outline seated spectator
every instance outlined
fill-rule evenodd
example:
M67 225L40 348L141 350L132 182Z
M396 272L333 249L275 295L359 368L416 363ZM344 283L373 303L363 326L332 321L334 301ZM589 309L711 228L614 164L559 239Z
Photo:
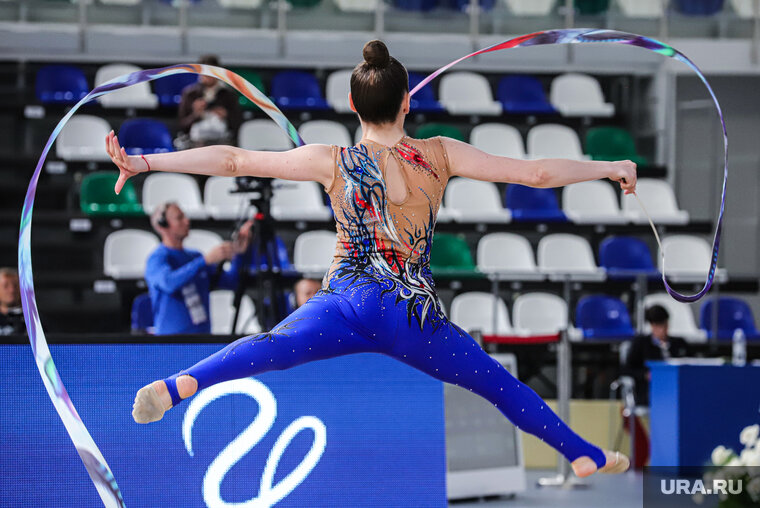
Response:
M189 233L190 222L178 204L169 202L159 206L151 216L151 223L162 240L161 245L152 253L147 262L145 277L150 294L154 317L155 335L201 333L210 333L210 290L212 286L229 289L236 289L242 256L250 242L252 221L248 221L239 229L234 242L223 242L204 255L197 251L183 249L183 242ZM220 265L227 260L232 260L230 270L223 271Z
M299 308L305 303L321 289L321 282L315 279L302 278L294 285L295 301L295 307Z
M636 383L636 405L649 405L649 381L651 376L645 363L651 360L666 360L672 358L689 356L689 347L683 338L669 336L668 331L669 314L665 308L659 305L654 305L645 310L645 319L650 325L652 330L650 335L636 337L633 341L627 358L624 370L626 374L632 376Z
M22 334L26 332L20 296L18 275L15 269L7 268L0 268L0 335Z
M241 112L238 100L238 92L232 89L223 82L211 76L199 75L197 84L186 87L183 91L178 111L179 127L179 135L176 142L178 150L215 144L235 144L237 137L237 131L241 122ZM200 58L199 63L206 65L219 66L219 59L213 55L207 55Z

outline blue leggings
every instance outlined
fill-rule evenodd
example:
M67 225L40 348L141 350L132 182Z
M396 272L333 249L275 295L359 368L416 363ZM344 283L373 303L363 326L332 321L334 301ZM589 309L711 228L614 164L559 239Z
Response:
M415 309L406 306L398 291L369 284L363 287L319 292L270 331L242 338L196 364L166 380L175 403L179 402L175 384L177 376L188 374L198 381L198 391L220 382L247 377L274 370L283 370L308 362L357 353L383 353L443 381L468 389L488 400L519 428L538 437L572 461L582 456L588 456L601 468L607 461L602 450L586 441L571 430L534 391L516 379L498 362L492 358L463 330L446 319L436 305L426 309L421 302Z

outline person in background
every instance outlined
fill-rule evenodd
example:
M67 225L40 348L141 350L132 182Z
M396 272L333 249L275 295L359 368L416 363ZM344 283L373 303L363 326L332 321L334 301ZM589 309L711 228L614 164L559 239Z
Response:
M321 282L315 279L303 278L298 281L294 286L295 302L295 308L299 308L304 304L321 289Z
M224 242L213 248L204 255L197 251L185 249L182 243L189 233L190 222L177 203L167 202L156 208L151 217L151 223L163 242L148 258L145 274L153 308L155 335L199 333L210 333L210 290L212 286L229 289L235 289L242 256L250 242L252 221L246 222L238 231L233 242ZM223 271L219 265L232 259L230 270Z
M652 360L666 360L672 358L684 357L689 355L689 349L685 339L678 337L669 336L669 315L666 309L659 305L654 305L645 310L645 318L651 327L651 334L638 336L632 342L625 364L624 372L633 377L636 383L636 393L637 405L649 405L649 384L650 374L645 362Z
M16 270L9 268L0 268L0 335L22 334L25 333L25 326L23 312L21 306L18 275Z
M198 75L198 83L186 87L183 91L178 111L179 133L177 144L179 149L198 147L213 144L236 144L237 132L241 122L241 112L238 100L238 92L230 88L223 82L211 76ZM206 65L219 66L219 59L213 55L205 55L199 59L199 63Z

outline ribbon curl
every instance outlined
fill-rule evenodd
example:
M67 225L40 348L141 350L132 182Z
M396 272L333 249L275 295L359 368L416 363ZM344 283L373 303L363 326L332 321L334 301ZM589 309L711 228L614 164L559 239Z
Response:
M34 290L31 257L31 221L36 190L41 171L51 146L67 122L80 107L88 101L123 88L178 73L188 72L216 77L233 87L257 105L279 125L297 146L305 145L295 128L265 94L236 73L220 67L197 64L181 64L162 68L145 70L118 77L95 88L74 106L61 120L51 134L43 150L27 190L21 217L18 256L22 305L30 342L37 366L49 395L91 478L105 506L125 506L120 490L110 469L77 412L65 388L51 356L39 315ZM663 281L669 294L680 302L692 302L701 298L711 287L717 265L719 243L725 204L727 172L727 138L725 122L715 94L701 71L684 55L668 45L650 38L628 33L610 30L569 29L538 32L517 37L472 53L456 60L432 73L409 93L412 95L440 74L459 62L477 55L505 49L538 45L601 42L626 44L641 47L681 61L693 69L707 88L716 106L723 129L724 141L724 177L720 211L713 244L712 259L707 279L702 290L694 295L681 295L668 286L664 271L664 250L660 247L663 259Z

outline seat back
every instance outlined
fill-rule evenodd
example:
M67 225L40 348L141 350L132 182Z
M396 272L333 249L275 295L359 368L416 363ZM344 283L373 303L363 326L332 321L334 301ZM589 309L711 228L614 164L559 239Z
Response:
M451 309L451 320L466 331L480 330L485 335L507 335L512 333L512 327L510 323L507 307L503 300L490 293L480 292L469 292L458 295L452 300ZM496 326L494 329L494 314L496 318Z
M542 124L534 127L528 132L527 141L528 156L532 158L564 158L578 160L583 159L583 154L578 136L572 128L558 124Z
M586 134L586 152L595 160L603 160L610 161L632 159L638 158L634 141L628 131L622 128L603 126L601 127L593 127L588 130Z
M225 335L238 334L249 334L261 332L261 328L256 317L256 313L255 306L251 298L246 294L242 295L240 306L240 310L234 333L232 330L232 322L234 318L235 310L234 305L234 292L230 290L215 290L210 293L211 330L213 334Z
M343 124L334 121L326 120L313 120L305 122L299 127L298 131L303 140L309 144L313 143L343 146L352 146L350 134L347 129Z
M557 0L503 0L513 14L516 16L545 16L551 13Z
M505 110L512 113L531 114L550 113L554 113L555 109L548 100L541 83L536 77L525 75L512 75L503 77L500 81L498 87L498 98L502 103Z
M155 109L158 104L158 98L152 93L148 82L142 82L96 98L104 108L127 108L131 107L136 108ZM100 67L96 73L95 80L95 85L99 86L115 78L143 70L141 68L130 64L109 64Z
M304 273L322 273L327 271L332 262L336 247L337 241L337 237L335 233L330 231L309 231L300 234L296 239L294 249L294 256L293 263L297 271Z
M247 150L284 151L294 148L294 143L282 129L270 120L258 119L244 122L241 126L238 133L238 145Z
M241 77L250 83L264 94L266 94L266 90L263 79L259 73L251 69L239 68L234 68L233 70ZM238 94L238 104L244 109L260 109L255 104L242 94ZM262 0L228 0L231 1L241 3L245 2L260 3Z
M649 213L654 215L661 214L675 214L680 211L678 207L673 189L667 181L658 179L648 178L642 178L637 180L637 196ZM640 212L640 206L635 199L621 199L623 212Z
M620 9L626 17L635 18L658 18L662 16L664 12L664 2L661 0L616 0Z
M517 184L509 184L506 189L505 194L505 206L511 210L513 219L520 220L563 221L567 220L564 214L560 209L554 188L534 188Z
M191 229L188 235L183 242L183 248L189 250L195 250L204 255L210 251L213 248L219 245L223 242L223 238L218 234L212 231L195 229Z
M629 338L633 336L634 332L628 311L623 302L616 298L604 295L592 295L581 298L576 308L576 327L582 330L583 336L588 339L599 338Z
M650 271L655 270L650 251L646 243L639 238L627 236L612 236L603 240L600 245L599 255L600 265L606 269L640 270L645 271Z
M431 10L438 5L438 0L393 0L393 5L398 8L403 10L416 11L421 11L426 12Z
M578 73L566 73L555 78L552 82L550 92L550 99L552 104L556 107L564 105L572 106L577 104L588 105L601 105L606 103L599 83L596 79L589 75Z
M493 155L508 157L518 159L525 159L525 153L524 143L520 132L514 127L510 125L494 123L484 123L476 126L472 131L470 135L470 143L477 148Z
M104 274L115 279L137 279L143 277L147 260L150 255L158 246L160 242L154 234L141 230L124 229L110 233L106 238L104 245Z
M425 113L426 112L441 112L445 109L436 98L433 89L432 83L429 83L416 92L410 101L410 110L413 112ZM420 73L409 72L409 88L411 92L424 78Z
M707 275L711 262L712 254L712 250L710 245L707 241L700 237L689 235L672 235L662 239L662 245L665 255L665 265L664 269L667 274L682 274ZM662 260L662 256L659 256L659 269L663 271Z
M230 192L237 188L234 178L218 176L214 176L207 179L204 188L203 204L206 214L217 220L224 219L235 219L242 217L249 204L245 194Z
M568 326L568 309L567 304L563 299L556 295L548 293L536 292L520 295L514 302L512 314L514 328L519 332L534 335L548 335L557 333Z
M49 65L40 68L37 72L35 78L35 91L37 100L45 104L74 104L86 96L89 91L87 80L83 71L77 67L65 65Z
M190 175L171 173L152 173L144 180L142 194L142 202L146 213L151 214L155 208L167 202L176 202L189 218L206 218L206 212L202 202L198 185L195 179Z
M718 339L731 339L736 329L741 329L744 333L746 338L751 339L758 339L758 334L752 312L748 304L744 301L740 299L732 297L720 297L718 301ZM713 338L713 307L716 303L714 297L704 302L700 310L700 327L706 331L709 338Z
M473 113L477 113L478 106L490 106L494 101L493 96L489 82L484 76L473 72L463 71L444 74L440 81L439 95L441 103L448 109L450 104L467 104L467 106L473 108ZM464 108L461 113L468 113Z
M448 210L457 210L461 212L497 212L505 209L502 207L498 189L494 183L463 178L454 178L449 181L445 194L445 205Z
M437 123L428 123L419 126L415 132L415 137L418 139L425 139L440 136L449 137L461 141L465 141L465 137L460 129L452 125Z
M297 209L305 214L309 211L314 211L322 213L326 210L322 197L322 192L319 184L312 181L295 181L273 180L273 196L271 204L272 209L278 208L283 209ZM304 219L309 218L306 215Z
M180 73L162 77L153 81L153 86L160 105L170 107L179 106L181 99L183 90L187 87L192 85L198 82L198 75L194 73Z
M152 303L148 292L137 295L134 299L131 308L131 331L141 333L150 333L154 324L154 319L152 307Z
M326 97L327 101L336 112L343 113L352 113L348 98L350 91L350 79L352 70L340 70L332 73L328 76L326 83Z
M575 214L601 215L606 214L612 216L621 216L621 211L617 199L616 193L610 185L602 181L588 181L574 184L564 187L562 196L563 210L566 214L571 216Z
M575 0L575 4L574 4L580 15L596 15L601 14L605 12L609 9L609 0Z
M644 297L643 304L645 309L655 305L659 305L665 308L668 313L669 335L684 337L687 341L694 342L703 342L707 340L707 335L705 331L698 328L694 314L688 304L675 301L668 293L662 293L650 294ZM648 334L652 332L649 323L645 323L643 333Z
M745 19L749 19L754 17L754 9L753 5L757 0L731 0L731 5L735 14L739 17ZM634 1L632 0L626 0L629 1Z
M129 155L134 155L160 153L170 152L173 151L173 144L172 137L166 125L162 121L151 119L130 119L123 122L118 133L118 137L121 144Z
M262 0L219 0L219 4L224 8L231 9L242 9L251 10L260 8L262 4Z
M430 263L431 269L441 269L471 271L475 271L475 265L468 245L464 237L458 235L443 233L439 233L434 235L433 245L431 249Z
M105 119L90 115L74 115L69 120L60 133L56 141L56 153L59 158L68 161L111 161L105 149L104 139L109 134L111 127Z
M678 12L686 15L699 16L711 16L716 14L723 9L723 0L674 0L672 4Z
M539 242L537 250L537 257L539 269L545 270L575 272L596 271L597 267L591 247L586 239L576 235L562 233L545 235Z
M523 236L511 233L492 233L483 236L478 243L477 252L477 267L484 272L515 271L536 272L537 270L533 250L528 240Z
M113 191L119 176L119 172L111 171L100 171L85 175L80 186L80 208L84 214L95 216L112 216L143 215L144 213L131 179L127 181L118 195Z
M326 108L326 102L323 96L318 82L315 76L307 72L301 71L283 71L276 74L273 78L271 84L271 94L279 106L286 109L294 108L317 109L322 109Z

